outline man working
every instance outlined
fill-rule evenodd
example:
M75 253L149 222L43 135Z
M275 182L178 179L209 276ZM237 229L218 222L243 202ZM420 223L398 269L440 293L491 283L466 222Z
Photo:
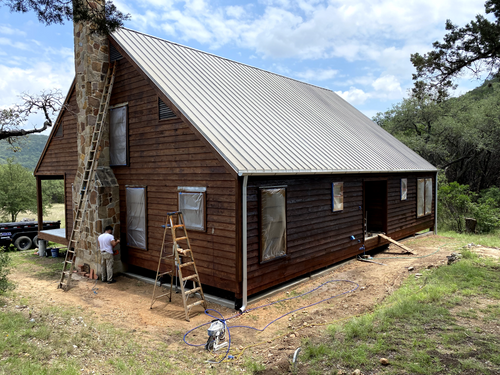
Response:
M121 240L115 240L112 234L113 230L113 226L106 226L103 234L101 234L98 238L99 245L101 253L101 264L102 282L106 281L106 274L108 284L114 283L117 281L113 279L113 267L114 261L113 256L114 252L113 249Z

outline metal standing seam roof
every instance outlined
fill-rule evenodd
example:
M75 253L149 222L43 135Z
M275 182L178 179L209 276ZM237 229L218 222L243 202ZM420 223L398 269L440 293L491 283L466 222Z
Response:
M165 95L186 117L239 175L282 174L372 173L379 172L436 171L436 168L377 125L332 91L227 59L128 29L124 28L112 34L113 38Z

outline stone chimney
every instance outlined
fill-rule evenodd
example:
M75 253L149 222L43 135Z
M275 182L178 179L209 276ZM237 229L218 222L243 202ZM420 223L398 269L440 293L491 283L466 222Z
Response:
M74 214L77 204L82 178L86 164L86 159L90 146L92 136L98 115L109 65L109 46L108 37L91 32L90 23L80 23L74 23L75 70L76 76L76 97L78 109L77 116L77 131L78 167L73 187ZM97 238L107 225L114 226L114 236L120 238L119 188L118 183L109 164L109 124L107 118L103 126L101 138L101 151L96 176L91 183L87 196L89 201L82 225L81 238L78 245L76 265L80 265L86 263L100 275L100 253L97 243ZM89 1L89 6L96 8L102 7L103 1ZM121 270L121 262L117 262L120 256L115 256L115 269Z

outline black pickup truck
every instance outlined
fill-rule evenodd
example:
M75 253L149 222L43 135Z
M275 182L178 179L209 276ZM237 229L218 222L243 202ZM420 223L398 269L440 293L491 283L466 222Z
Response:
M19 250L27 250L38 246L38 221L24 221L26 222L6 223L0 223L0 247L4 246L7 247L12 244ZM43 230L58 229L60 228L60 221L45 221L43 224Z

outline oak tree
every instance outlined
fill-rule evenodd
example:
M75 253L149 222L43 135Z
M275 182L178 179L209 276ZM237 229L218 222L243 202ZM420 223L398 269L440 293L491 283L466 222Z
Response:
M23 93L20 97L21 103L6 109L0 110L0 140L5 140L14 146L21 136L37 133L41 133L53 125L55 118L63 106L63 102L64 98L59 90L52 90L48 91L42 91L39 95L34 95L27 93ZM31 129L25 129L30 116L39 113L43 115L44 121L42 126L35 126Z

